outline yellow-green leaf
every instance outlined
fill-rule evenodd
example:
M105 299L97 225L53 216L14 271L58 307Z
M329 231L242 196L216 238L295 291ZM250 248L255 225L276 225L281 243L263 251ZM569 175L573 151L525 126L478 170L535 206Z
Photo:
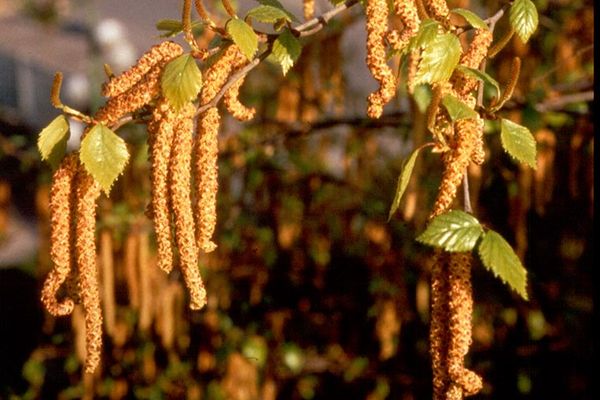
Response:
M183 31L183 26L180 20L168 19L161 19L156 24L156 29L164 32L159 36L166 38L175 36ZM204 28L204 23L201 21L192 21L192 31L194 36L198 36L203 32Z
M489 29L488 25L476 14L469 10L460 8L457 8L450 11L453 13L462 16L473 28L478 29Z
M289 29L285 29L277 38L273 43L272 50L272 56L281 66L284 77L291 67L292 67L299 57L301 53L301 46L299 40L291 33Z
M253 58L258 48L258 38L252 27L242 20L238 18L232 18L227 22L226 27L227 32L236 45L240 48L241 52L250 60Z
M511 246L501 235L494 231L490 230L484 234L484 236L478 250L481 259L484 266L488 269L497 277L507 284L521 296L528 301L527 286L527 271L523 266L519 258L514 252Z
M100 185L105 193L108 194L112 185L119 175L122 173L129 158L129 155L125 141L103 124L97 124L90 130L81 142L80 155L80 159L87 171Z
M162 92L168 100L170 104L179 110L186 103L194 100L198 94L202 86L202 75L194 59L191 54L183 54L167 64L161 78L161 82Z
M529 130L525 127L506 119L501 119L501 139L502 145L506 152L517 160L526 163L534 169L536 168L536 142L534 137Z
M403 163L402 169L397 182L397 186L395 196L389 211L388 217L388 221L389 221L398 208L401 200L410 180L411 175L418 155L421 149L421 146L413 151L410 155Z
M431 221L424 232L415 239L424 244L442 248L447 251L452 252L464 252L472 250L483 232L483 230L477 219L468 213L458 210L453 210L436 217Z
M417 69L414 82L414 86L425 83L435 83L447 81L452 74L459 61L462 50L459 40L455 35L448 33L436 34L434 39L424 47L421 56Z
M535 4L530 0L515 0L510 7L509 15L509 19L511 26L523 42L527 42L538 26L538 13Z
M410 41L407 50L411 51L418 50L422 48L428 47L430 43L434 41L438 34L440 26L438 22L432 19L426 19L421 22L418 32Z
M269 5L260 5L248 11L247 16L252 18L258 21L266 23L274 23L280 20L292 21L291 17L285 10Z
M276 8L285 12L290 21L294 22L298 22L298 19L290 12L277 0L258 0L259 4L265 5Z
M56 168L64 156L68 139L70 134L68 119L63 115L57 117L47 126L40 132L37 143L38 149L41 155L42 160L46 161L54 168Z
M478 115L478 113L454 96L448 94L443 97L442 102L448 113L452 121L456 121L461 119L472 118L476 118Z
M457 70L467 75L484 82L484 84L488 84L492 86L496 92L496 97L498 97L500 93L500 88L498 82L488 74L480 70L459 65L457 68Z

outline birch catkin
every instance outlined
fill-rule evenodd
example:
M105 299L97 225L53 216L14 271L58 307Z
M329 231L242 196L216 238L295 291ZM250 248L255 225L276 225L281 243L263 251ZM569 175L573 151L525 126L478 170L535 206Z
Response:
M51 233L50 256L54 266L48 275L43 286L41 299L46 308L52 315L59 316L69 315L72 311L74 306L74 300L68 297L59 303L56 296L58 291L71 272L71 265L75 261L71 259L73 238L71 236L72 207L71 194L78 166L78 159L77 154L70 154L64 158L59 167L53 175L50 196L50 207Z
M179 260L184 279L190 293L190 308L194 310L202 308L206 303L206 293L198 268L198 249L194 232L194 220L192 212L192 205L190 196L191 182L191 164L193 121L195 107L189 102L180 111L175 131L171 158L169 166L171 194L171 203L173 208L176 231L176 239L179 252Z

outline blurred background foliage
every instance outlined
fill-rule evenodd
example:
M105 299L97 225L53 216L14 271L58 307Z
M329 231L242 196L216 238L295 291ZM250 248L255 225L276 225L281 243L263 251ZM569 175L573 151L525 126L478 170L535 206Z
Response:
M242 96L259 110L256 120L242 125L227 118L221 130L217 251L202 257L200 266L210 296L206 310L190 312L181 278L175 271L168 277L156 268L152 227L144 214L149 197L148 166L144 130L136 126L120 129L134 158L108 198L100 199L98 241L105 325L103 368L93 376L83 376L81 366L85 351L82 312L77 308L72 318L54 318L42 311L38 291L49 268L48 197L50 170L37 156L35 124L1 108L0 119L0 398L36 399L123 398L150 399L423 399L431 397L431 373L428 353L429 251L412 240L422 230L441 175L436 155L424 155L417 164L409 190L398 215L386 221L403 157L426 140L424 116L418 102L410 102L403 91L381 120L363 118L366 93L357 82L369 79L360 68L345 64L357 60L353 33L362 23L357 8L305 43L300 61L284 79L275 65L266 63L250 74ZM508 82L511 58L523 58L522 74L513 99L507 106L510 119L528 126L538 141L538 169L521 168L502 153L495 125L487 129L488 163L470 170L473 205L480 220L507 237L529 270L529 303L521 300L478 265L474 270L474 326L470 365L485 378L480 399L592 399L593 316L592 247L594 209L593 152L593 5L591 1L537 0L541 26L527 46L515 38L488 66L488 72L500 82ZM30 24L58 24L74 5L67 1L31 0L0 7L0 13L25 12ZM485 17L501 7L503 2L456 0L450 6L470 8ZM15 261L11 246L26 254ZM498 38L507 27L501 23L496 30Z

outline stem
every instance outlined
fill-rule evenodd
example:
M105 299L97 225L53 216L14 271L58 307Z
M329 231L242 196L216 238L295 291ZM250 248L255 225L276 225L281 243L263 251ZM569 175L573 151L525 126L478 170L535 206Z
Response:
M317 16L306 22L291 29L293 33L300 37L310 36L314 34L321 30L332 19L337 15L342 12L350 8L358 3L358 0L347 0L334 8L318 16Z
M221 0L223 6L227 13L230 17L235 18L237 17L235 10L230 1L231 0Z

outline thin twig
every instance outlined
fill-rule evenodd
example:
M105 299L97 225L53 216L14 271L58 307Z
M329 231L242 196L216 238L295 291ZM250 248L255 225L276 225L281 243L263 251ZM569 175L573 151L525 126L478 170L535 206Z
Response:
M316 33L326 26L328 22L340 13L350 8L358 3L358 0L347 0L334 8L324 13L309 20L302 24L292 28L292 32L294 32L297 36L302 37L308 36L312 35Z

